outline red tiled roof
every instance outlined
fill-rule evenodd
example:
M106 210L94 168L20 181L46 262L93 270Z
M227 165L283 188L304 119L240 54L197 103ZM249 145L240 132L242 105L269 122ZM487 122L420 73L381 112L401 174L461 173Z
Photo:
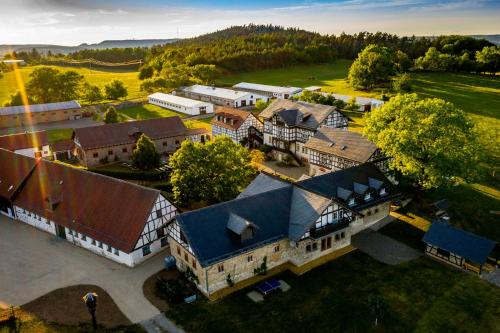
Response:
M0 148L0 197L2 197L11 200L16 192L33 169L37 163L36 159L31 158L8 151Z
M153 140L156 139L183 135L187 135L187 128L178 116L170 117L144 120L102 125L75 129L74 134L77 138L83 149L89 149L105 147L122 144L130 144L136 141L134 134L143 133Z
M0 148L3 148L12 151L29 148L44 146L48 145L48 136L46 131L38 131L36 132L30 132L0 136Z
M56 141L50 144L51 150L53 152L61 152L70 150L73 148L74 142L71 140L59 140L61 141Z
M127 253L133 250L143 230L153 206L160 193L154 190L105 176L47 161L41 160L26 183L23 189L15 200L15 205L37 214L48 218L58 224L77 231ZM50 200L55 203L59 202L54 209L50 208Z
M216 110L215 117L211 120L211 124L214 125L227 128L233 130L237 130L251 114L251 112L225 107L220 107ZM223 120L221 121L217 120L217 116L222 116ZM224 119L228 119L230 122L224 122ZM234 120L234 122L230 121Z

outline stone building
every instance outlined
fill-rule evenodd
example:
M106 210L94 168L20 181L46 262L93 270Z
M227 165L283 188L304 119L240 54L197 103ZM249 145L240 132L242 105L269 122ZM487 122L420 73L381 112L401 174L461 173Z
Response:
M171 253L176 259L179 270L191 269L198 278L198 289L210 298L231 286L230 282L240 284L254 277L263 264L269 270L281 267L300 268L336 253L345 253L350 246L352 235L372 226L388 216L392 200L398 196L398 191L375 165L368 163L291 184L263 174L259 175L237 199L180 215L167 227L170 238Z
M77 101L69 101L65 102L40 104L25 106L18 106L4 107L0 108L0 128L13 127L30 126L36 124L78 119L83 116L83 110Z
M130 161L133 150L138 139L143 133L155 142L157 150L160 154L166 156L175 152L180 146L182 142L187 139L196 142L203 142L210 139L206 129L201 128L195 129L188 129L183 122L178 116L170 117L144 120L102 125L75 129L72 136L74 143L74 154L78 159L81 165L89 167L95 166L106 162L119 161Z

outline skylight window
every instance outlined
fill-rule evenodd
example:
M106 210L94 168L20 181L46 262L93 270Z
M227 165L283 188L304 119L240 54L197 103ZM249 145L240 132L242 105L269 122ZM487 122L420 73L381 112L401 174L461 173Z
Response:
M366 201L368 201L372 199L371 195L372 194L368 192L368 193L365 194L364 199Z
M351 206L355 205L355 198L350 198L348 202L348 205Z

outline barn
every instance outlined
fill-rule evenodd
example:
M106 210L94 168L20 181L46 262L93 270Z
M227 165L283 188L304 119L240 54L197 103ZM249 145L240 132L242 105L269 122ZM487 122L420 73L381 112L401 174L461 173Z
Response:
M214 104L182 97L170 94L161 93L157 92L148 96L148 102L151 104L182 113L190 115L210 114L214 112Z

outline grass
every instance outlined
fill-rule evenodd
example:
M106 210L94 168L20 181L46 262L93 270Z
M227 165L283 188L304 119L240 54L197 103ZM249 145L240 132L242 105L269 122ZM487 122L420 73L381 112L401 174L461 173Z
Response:
M73 70L84 76L85 80L91 84L96 85L102 88L108 83L115 79L123 81L128 90L128 94L127 99L135 99L144 97L148 94L140 91L140 86L141 82L138 78L138 72L134 71L113 70L99 69L91 69L84 67L74 67L50 66L63 71ZM4 74L4 78L0 78L0 105L3 105L5 101L9 99L9 96L18 90L18 84L16 80L14 72L9 72ZM26 66L19 69L24 85L29 79L29 74L36 68L42 66Z
M52 143L56 141L66 140L71 139L71 136L73 132L73 128L66 128L62 129L55 129L47 130L48 138L50 143Z
M151 119L156 118L167 117L178 116L183 119L187 115L180 113L171 110L165 109L155 105L149 104L144 105L131 107L117 110L119 114L119 121L140 120Z
M445 332L499 332L500 290L470 274L460 272L424 257L398 266L384 265L359 252L354 252L313 270L300 277L288 272L278 276L292 286L291 290L285 293L278 292L266 297L263 303L255 304L244 295L250 290L240 291L218 302L199 301L193 304L180 304L167 310L165 314L190 332L232 332L236 333L253 332ZM380 295L385 308L378 327L374 326L374 316L368 304L369 295Z

